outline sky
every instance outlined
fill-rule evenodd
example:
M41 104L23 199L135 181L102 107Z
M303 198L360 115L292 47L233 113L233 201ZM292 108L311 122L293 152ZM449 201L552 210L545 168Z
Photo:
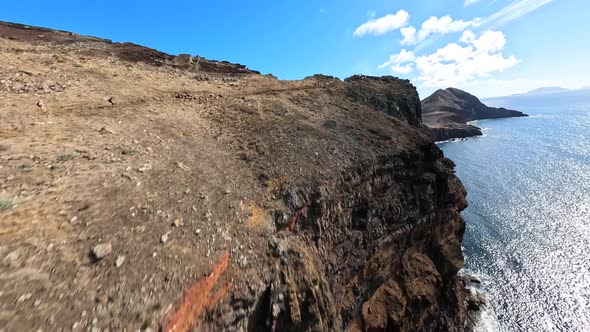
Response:
M244 64L253 69L273 74L281 79L299 79L318 73L344 78L356 74L381 76L392 75L411 80L423 99L438 88L457 87L481 97L509 95L547 86L577 88L590 85L590 0L323 0L307 1L277 0L243 1L176 1L78 1L21 0L4 2L0 7L0 20L53 28L110 39L117 42L129 41L173 54L185 53Z

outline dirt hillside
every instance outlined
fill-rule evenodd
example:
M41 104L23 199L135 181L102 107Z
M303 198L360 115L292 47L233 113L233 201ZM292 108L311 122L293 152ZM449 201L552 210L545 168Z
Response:
M59 31L2 23L0 27L0 331L190 331L385 331L462 331L465 315L463 287L455 275L463 263L460 244L465 226L459 213L465 206L465 191L453 173L453 163L444 158L421 123L420 101L414 87L400 79L356 76L344 81L320 75L297 81L280 81L238 65L185 55L173 56L132 44L121 44Z

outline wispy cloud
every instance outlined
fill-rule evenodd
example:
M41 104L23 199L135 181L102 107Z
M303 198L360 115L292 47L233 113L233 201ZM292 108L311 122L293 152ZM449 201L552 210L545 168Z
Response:
M412 26L401 28L400 31L403 37L401 45L411 45L425 42L430 37L434 35L442 35L457 32L461 32L468 28L474 28L486 26L486 28L497 28L509 22L519 18L555 0L514 0L509 4L485 19L477 18L467 21L459 20L455 20L449 16L437 17L431 17L422 24L419 30ZM465 0L465 6L473 4L481 0ZM417 48L423 47L423 45Z
M481 0L465 0L464 5L466 7L479 2Z
M521 17L541 7L554 1L555 0L516 0L511 3L490 16L483 21L482 25L494 27L498 27Z
M371 19L360 26L354 31L353 35L356 37L361 37L367 35L382 35L388 32L396 30L407 25L409 18L409 13L403 10L399 10L396 14L389 14L383 17L375 19Z

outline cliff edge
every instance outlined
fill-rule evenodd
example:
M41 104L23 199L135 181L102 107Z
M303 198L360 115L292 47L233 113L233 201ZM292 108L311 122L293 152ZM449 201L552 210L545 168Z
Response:
M193 329L205 331L464 331L466 312L464 284L456 277L463 264L461 244L465 227L460 211L466 207L465 190L454 173L454 164L445 158L421 123L421 105L415 89L407 80L359 76L344 80L318 75L299 81L281 81L238 65L187 55L173 56L140 46L4 22L0 26L0 244L0 325L10 331L75 329L187 331Z
M467 124L470 121L485 119L491 119L513 117L522 117L527 115L521 112L502 108L489 107L482 103L477 97L459 89L453 88L448 88L444 90L438 90L422 101L422 107L424 124L431 129L433 136L436 141L441 141L453 138L462 138L482 135L480 128Z

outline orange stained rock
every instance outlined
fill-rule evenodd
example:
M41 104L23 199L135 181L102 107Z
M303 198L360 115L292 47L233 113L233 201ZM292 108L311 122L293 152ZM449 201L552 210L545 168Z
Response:
M230 284L226 283L214 293L214 289L219 279L228 266L229 260L229 252L225 251L218 263L214 267L212 273L208 276L198 280L192 285L184 295L177 309L168 313L165 317L162 329L163 332L184 332L189 331L199 323L199 320L207 310L212 310L215 306L230 290Z

